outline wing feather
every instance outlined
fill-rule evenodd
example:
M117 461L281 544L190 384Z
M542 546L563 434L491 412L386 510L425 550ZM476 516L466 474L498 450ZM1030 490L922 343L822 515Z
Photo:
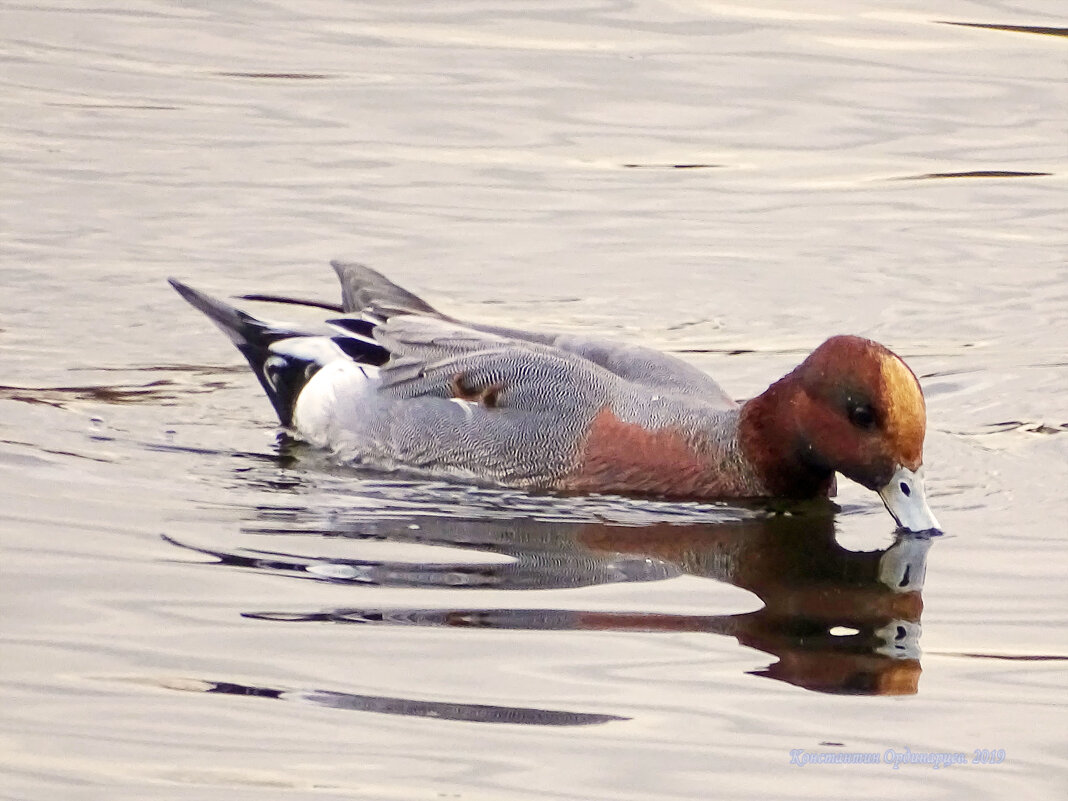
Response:
M393 318L375 330L375 337L395 354L381 372L381 391L399 399L422 397L453 398L478 402L487 407L525 411L563 411L570 407L599 405L607 402L618 389L618 377L580 357L550 348L479 331L435 318L406 316Z

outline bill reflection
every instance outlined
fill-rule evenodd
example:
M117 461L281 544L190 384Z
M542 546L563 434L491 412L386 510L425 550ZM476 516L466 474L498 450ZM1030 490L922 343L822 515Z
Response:
M264 520L245 530L252 535L291 534L337 537L358 541L445 546L507 557L507 561L465 560L442 562L328 558L269 550L241 549L229 552L193 547L219 564L318 581L387 587L519 590L569 588L619 582L648 582L689 575L720 580L754 593L764 605L759 610L740 614L685 615L655 612L609 612L579 609L488 608L473 604L459 608L344 607L322 610L259 610L246 612L247 618L282 623L511 629L706 633L727 636L775 658L755 674L824 693L909 694L918 692L923 581L931 537L901 531L886 549L851 552L835 542L833 518L826 515L775 516L710 524L629 526L523 520L464 520L424 517L401 521L312 521L308 512L293 508L280 517L278 510L265 510Z

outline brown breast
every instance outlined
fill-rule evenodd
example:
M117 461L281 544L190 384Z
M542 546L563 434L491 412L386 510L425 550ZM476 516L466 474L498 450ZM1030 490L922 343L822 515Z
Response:
M750 486L736 468L732 468L726 460L701 451L682 431L671 427L649 430L637 424L623 421L605 407L595 417L580 448L576 468L559 482L558 489L580 492L617 492L691 498L745 497L760 494L758 489Z

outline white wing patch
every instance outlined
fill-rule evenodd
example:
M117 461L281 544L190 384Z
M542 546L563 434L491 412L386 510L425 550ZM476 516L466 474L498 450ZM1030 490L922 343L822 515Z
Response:
M318 364L326 364L338 359L348 359L347 355L330 338L324 337L310 337L300 336L280 340L273 343L269 346L270 352Z

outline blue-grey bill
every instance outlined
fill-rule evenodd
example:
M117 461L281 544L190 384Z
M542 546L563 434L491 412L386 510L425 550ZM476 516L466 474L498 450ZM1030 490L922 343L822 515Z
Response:
M888 510L897 522L899 526L912 532L941 531L941 526L930 509L926 499L922 465L916 472L900 466L891 479L878 493Z

